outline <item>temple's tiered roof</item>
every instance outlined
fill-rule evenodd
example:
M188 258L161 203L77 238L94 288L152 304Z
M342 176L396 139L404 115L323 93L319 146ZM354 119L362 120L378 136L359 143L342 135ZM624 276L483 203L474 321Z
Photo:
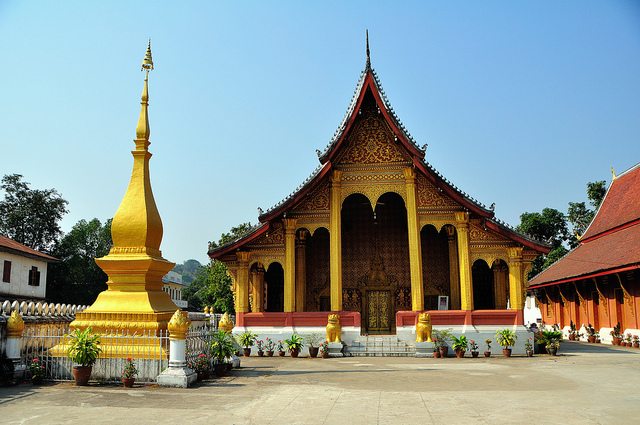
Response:
M538 252L549 252L549 246L531 236L520 233L504 222L495 218L493 208L489 208L453 184L424 159L426 146L420 147L397 116L384 91L377 74L371 66L368 53L365 68L362 72L344 117L330 141L323 151L317 150L320 164L309 177L290 194L258 217L260 223L235 240L209 251L210 256L217 258L238 248L254 240L268 230L270 221L280 216L303 199L309 192L315 188L332 169L332 161L339 152L356 120L366 94L370 92L384 118L388 122L396 141L400 143L411 156L412 166L421 171L436 188L471 212L482 218L485 227Z
M530 286L535 287L546 286L640 268L640 163L614 178L608 190L602 203L585 233L581 238L579 245L559 260L533 278L530 282Z

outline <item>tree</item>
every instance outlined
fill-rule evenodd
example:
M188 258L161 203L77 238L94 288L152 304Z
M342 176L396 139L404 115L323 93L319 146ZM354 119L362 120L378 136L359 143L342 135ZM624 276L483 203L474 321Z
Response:
M66 234L54 248L53 253L61 262L52 264L49 269L48 280L48 298L53 302L59 302L79 304L90 304L94 302L98 294L107 288L107 275L95 264L95 259L107 255L112 244L111 233L111 218L103 224L95 217L92 221L81 220L73 226L70 232Z
M229 233L222 233L220 238L217 243L215 242L210 242L210 247L215 248L221 246L238 238L248 233L253 227L250 223L242 223L237 226L231 228Z
M535 212L532 213L528 212L521 214L521 223L517 226L517 230L531 235L538 239L548 243L553 247L547 256L542 255L538 256L533 262L531 271L529 277L535 276L565 254L568 250L562 245L571 239L569 232L565 215L561 212L555 209L549 208L544 208L541 213Z
M0 233L5 235L36 250L49 252L62 233L59 223L63 216L68 212L66 208L68 202L54 189L31 189L28 183L22 180L23 175L15 174L3 176L0 187L4 192L4 200L0 201Z
M570 202L568 210L568 220L571 225L576 236L584 234L584 233L593 219L597 210L601 204L606 193L605 181L597 181L587 183L587 197L593 209L587 207L585 202ZM569 242L572 247L577 245L577 237Z
M200 310L206 305L213 306L215 312L220 313L228 312L233 314L234 308L233 294L231 290L231 280L227 268L224 263L213 259L208 266L201 267L192 283L183 290L183 294L191 307Z

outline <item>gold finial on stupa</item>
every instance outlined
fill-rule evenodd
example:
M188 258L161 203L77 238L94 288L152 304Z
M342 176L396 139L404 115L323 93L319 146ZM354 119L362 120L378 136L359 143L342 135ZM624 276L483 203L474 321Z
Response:
M142 62L141 70L143 71L146 70L147 72L153 70L154 68L151 49L151 40L149 39L147 48L145 56Z
M617 178L615 170L613 166L611 166L612 181L613 180L615 180Z
M23 333L25 326L24 322L21 316L16 309L14 310L7 321L7 337L21 337Z
M141 70L145 71L145 76L143 90L141 98L141 110L136 130L136 150L147 150L149 143L150 131L148 115L148 102L149 98L148 93L148 81L149 71L154 69L151 50L150 39L145 56L143 60Z

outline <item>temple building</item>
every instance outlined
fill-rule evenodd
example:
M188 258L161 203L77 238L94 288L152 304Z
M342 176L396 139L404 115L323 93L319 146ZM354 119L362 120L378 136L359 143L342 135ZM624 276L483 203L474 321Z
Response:
M627 171L613 178L602 203L585 233L581 236L579 245L558 261L532 279L530 289L539 303L543 321L547 324L556 324L566 329L572 321L578 327L590 324L599 332L603 342L611 342L610 330L619 322L623 333L640 334L640 248L640 163Z
M452 184L425 160L425 148L418 146L392 108L372 67L367 43L366 63L345 116L325 151L317 151L320 165L298 189L275 206L259 215L259 224L237 240L209 250L208 255L227 264L233 279L237 325L252 328L261 326L294 328L326 325L327 312L339 312L343 324L355 335L399 334L414 328L417 312L431 311L434 325L495 324L521 325L527 274L535 257L550 250L546 245L518 232L495 218L493 208L487 208Z

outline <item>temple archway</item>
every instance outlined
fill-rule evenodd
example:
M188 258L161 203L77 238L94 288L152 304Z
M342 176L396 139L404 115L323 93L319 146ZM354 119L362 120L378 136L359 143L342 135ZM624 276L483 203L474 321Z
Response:
M284 312L284 270L281 264L277 262L273 262L269 266L264 276L266 289L266 307L265 311L270 312Z
M509 269L507 264L503 259L498 259L493 262L492 268L495 308L498 309L506 309L509 298Z
M436 228L432 225L425 225L420 232L420 240L421 244L424 303L424 310L438 310L439 296L448 296L448 309L459 309L459 296L456 301L452 295L450 268L450 247L448 233L450 227L445 226L438 232ZM457 257L457 243L454 241L453 249ZM459 284L456 278L456 284Z
M401 310L411 310L407 215L404 201L399 194L388 192L379 197L374 211L368 198L361 194L352 194L344 200L342 210L343 310L360 311L362 318L362 325L364 333L389 333L395 330L395 312Z
M305 307L305 311L330 311L330 283L329 258L330 254L329 241L329 231L325 228L321 227L316 229L313 235L307 236L305 252L306 264Z
M481 259L474 261L472 268L473 299L474 310L495 309L494 280L493 271L485 261Z

